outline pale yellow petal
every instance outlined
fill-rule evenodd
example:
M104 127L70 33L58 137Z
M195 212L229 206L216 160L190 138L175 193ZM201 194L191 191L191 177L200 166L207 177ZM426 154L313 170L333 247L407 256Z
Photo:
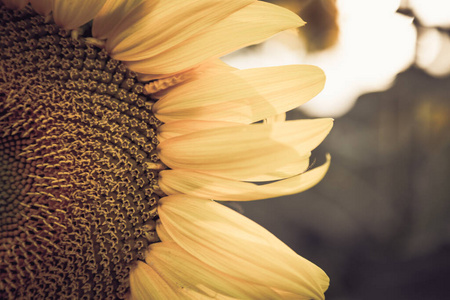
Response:
M137 261L136 266L131 270L130 275L130 282L131 300L141 300L156 299L167 300L180 299L180 297L174 288L169 285L159 274L148 265L141 261Z
M286 292L287 291L282 291L275 289L273 290L278 293L283 300L310 300L311 298L307 296L300 296L294 293Z
M324 287L328 285L328 278L322 270L297 254L265 229L236 212L213 201L181 195L173 195L160 199L158 209L160 218L167 232L179 246L204 263L232 277L262 285L267 285L278 290L316 299L323 299Z
M240 124L229 122L199 121L193 121L177 121L162 125L158 130L158 138L161 142L169 138L171 138L201 130L234 126ZM286 165L281 165L281 161L277 161L277 166L265 173L262 173L246 178L247 181L271 181L283 179L297 175L305 171L309 166L309 161L310 153L306 154L291 160Z
M30 0L31 5L34 10L38 13L45 16L49 15L52 9L53 1L54 0Z
M227 178L244 180L271 172L289 164L309 157L309 152L316 147L325 138L332 126L332 119L317 119L313 120L300 120L270 125L266 124L241 125L200 131L168 139L159 144L158 149L160 159L168 166L173 169L183 169L194 170Z
M29 1L27 0L2 0L2 1L5 5L7 7L11 9L22 9L27 5Z
M325 75L320 68L308 65L291 65L286 66L241 70L220 73L216 76L203 77L199 79L179 86L163 97L156 103L153 109L156 116L165 123L176 120L187 119L227 121L246 123L251 123L280 114L297 107L316 96L323 88L325 81Z
M122 60L131 61L146 59L154 56L173 47L207 29L236 11L255 1L256 0L237 0L233 1L207 0L188 1L184 0L162 0L157 2L153 9L145 16L140 18L130 15L129 17L135 20L135 23L130 26L125 28L121 25L122 31L116 31L114 35L110 35L106 43L106 47L115 59Z
M208 59L222 56L230 52L249 45L258 43L281 31L303 25L304 23L297 15L283 8L264 2L257 1L237 11L221 21L207 28L198 34L159 54L146 59L127 62L128 67L134 71L146 74L167 74L182 71L190 68ZM127 60L126 56L121 59Z
M99 39L107 39L112 35L117 34L116 32L120 27L125 28L130 27L135 21L143 18L150 13L158 2L159 1L131 0L107 0L104 5L93 20L92 33L92 37Z
M319 182L325 175L329 166L330 160L328 156L325 164L301 174L287 179L263 185L258 185L251 183L232 180L193 171L185 170L165 170L160 172L159 185L162 190L168 195L175 194L182 194L209 199L229 201L243 201L256 200L277 197L301 192L310 188Z
M156 222L156 224L158 228L158 233L157 231L158 236L162 242L170 241L174 241L173 240L167 232L164 227L159 218Z
M228 122L212 121L185 120L187 121L177 121L168 123L161 125L158 129L158 141L162 142L167 139L173 138L178 136L187 134L203 130L210 129L228 127L240 125L239 123Z
M309 168L310 164L310 160L311 152L297 158L282 166L279 166L265 173L259 174L255 176L246 179L246 181L254 182L267 181L272 181L279 180L295 176L300 174L304 172Z
M286 113L281 113L264 119L264 123L269 124L277 123L286 121Z
M181 74L189 73L189 81L198 79L202 76L204 77L217 75L218 73L232 71L236 70L236 68L230 66L218 58L213 58L203 62L199 65L196 66L191 69L186 70L182 72L176 72L172 74L148 74L138 73L138 78L142 81L147 81L167 78Z
M83 25L93 19L100 10L106 1L107 0L97 0L93 1L91 0L53 0L53 17L56 24L65 29L70 30L75 29Z
M196 300L212 300L210 299L219 300L238 300L235 298L226 296L218 294L211 290L205 287L204 286L203 291L207 295L191 290L183 290L183 293L191 299Z
M153 108L153 112L157 118L166 123L179 120L197 120L237 122L247 124L252 122L253 113L250 100L256 98L261 102L270 103L261 95L247 82L234 72L225 72L212 77L202 76L197 80L185 83L171 90L171 92L160 98Z
M164 278L166 282L171 282L171 286L177 286L181 287L185 290L192 290L207 297L208 293L204 291L206 286L207 291L211 291L216 294L241 299L280 299L277 293L268 287L254 284L247 281L239 280L231 277L213 268L197 259L184 250L174 242L155 243L150 246L145 261Z

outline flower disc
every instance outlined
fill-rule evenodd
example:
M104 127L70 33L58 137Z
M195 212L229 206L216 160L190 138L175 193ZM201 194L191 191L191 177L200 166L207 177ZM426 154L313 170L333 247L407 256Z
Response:
M151 112L153 101L143 94L143 85L137 81L136 75L119 62L110 58L104 50L85 44L82 38L72 38L68 32L45 20L30 9L11 11L0 5L0 160L1 193L0 201L0 299L47 299L51 298L90 299L109 299L124 298L129 291L129 272L134 263L144 259L146 250L150 244L158 240L155 230L157 196L154 189L160 164L156 151L157 141L155 132L160 123Z

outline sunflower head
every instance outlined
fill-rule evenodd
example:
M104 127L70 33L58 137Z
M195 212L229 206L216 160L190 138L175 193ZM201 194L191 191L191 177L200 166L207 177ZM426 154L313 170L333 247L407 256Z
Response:
M111 58L106 51L85 43L82 38L72 39L70 32L48 22L29 8L13 11L1 6L1 70L0 85L2 105L0 109L1 135L0 149L2 185L1 204L1 260L2 298L29 297L57 294L76 299L96 297L103 299L118 297L123 298L129 290L128 275L133 264L139 259L143 260L148 246L159 239L155 231L156 207L159 197L155 192L158 175L157 166L161 166L156 150L157 144L156 131L161 122L154 117L152 112L153 100L143 94L143 84L136 79L136 74L128 69L120 62Z
M263 228L213 200L255 200L300 192L317 183L326 173L329 162L312 170L308 170L310 153L331 130L332 120L326 119L285 122L280 115L314 97L324 86L324 73L315 66L295 66L239 71L223 64L215 58L237 48L258 42L279 31L304 24L295 14L267 3L249 0L222 1L204 0L195 1L35 0L3 0L0 10L0 288L1 299L124 299L161 299L230 297L239 299L322 298L329 279L322 270L296 254ZM260 23L260 15L267 16L267 22ZM253 181L276 181L259 185ZM277 121L255 124L264 119Z

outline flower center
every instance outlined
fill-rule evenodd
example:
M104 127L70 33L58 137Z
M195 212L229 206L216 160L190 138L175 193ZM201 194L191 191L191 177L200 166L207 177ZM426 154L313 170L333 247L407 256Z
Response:
M0 5L0 247L0 299L46 299L53 297L76 299L113 299L126 297L129 290L128 273L134 262L144 258L147 247L159 239L155 231L155 222L158 218L156 207L161 192L157 188L158 169L162 165L156 153L156 129L162 123L152 115L152 100L143 93L143 86L123 64L110 58L105 51L85 43L82 35L75 39L67 32L28 9L21 11L11 11Z

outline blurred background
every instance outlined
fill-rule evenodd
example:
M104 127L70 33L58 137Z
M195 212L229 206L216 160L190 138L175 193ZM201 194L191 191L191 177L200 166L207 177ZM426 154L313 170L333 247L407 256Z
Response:
M322 164L326 153L332 153L331 168L323 181L309 191L300 194L274 199L232 204L235 209L262 225L299 253L325 270L331 279L330 289L326 292L327 299L347 300L396 299L450 299L448 295L450 278L450 85L450 0L278 0L273 2L297 12L308 24L299 30L281 33L263 44L238 51L224 58L228 63L240 68L289 64L312 64L320 66L327 75L327 83L323 92L307 104L288 114L288 119L323 117L335 117L335 126L325 141L312 155L316 164Z

